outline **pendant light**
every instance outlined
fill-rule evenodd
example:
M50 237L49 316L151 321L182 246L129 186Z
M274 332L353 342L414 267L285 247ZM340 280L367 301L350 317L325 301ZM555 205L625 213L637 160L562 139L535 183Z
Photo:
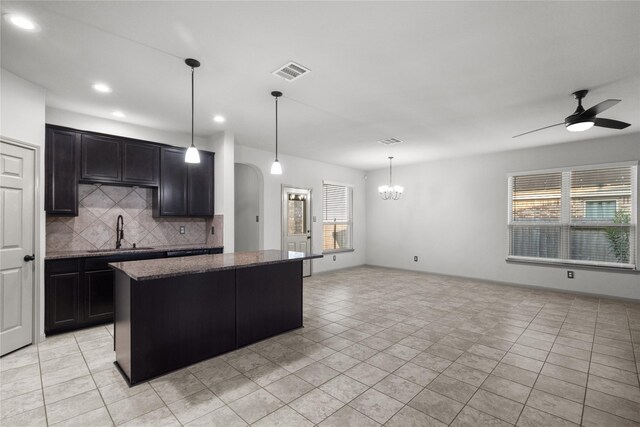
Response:
M275 117L276 131L275 136L276 136L275 140L276 144L275 155L275 159L271 167L270 173L273 175L282 175L282 168L280 163L278 159L278 98L282 96L282 92L274 91L270 93L275 99Z
M389 185L381 185L378 189L380 195L383 200L398 200L402 196L404 189L402 186L392 184L392 159L395 157L388 157L390 165L389 168Z
M185 60L186 65L191 66L191 143L190 147L186 150L185 161L187 163L200 163L200 158L199 153L197 149L194 144L194 69L200 66L200 62L194 59L189 58Z

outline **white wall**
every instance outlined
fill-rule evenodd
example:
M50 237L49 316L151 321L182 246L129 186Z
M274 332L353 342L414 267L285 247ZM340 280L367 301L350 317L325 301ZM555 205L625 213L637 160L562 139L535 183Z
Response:
M247 147L235 145L235 162L257 166L264 177L264 249L281 249L281 189L283 184L298 187L312 189L312 215L318 219L312 223L312 253L322 253L322 184L324 180L354 185L354 252L337 254L337 260L333 261L331 256L313 261L313 273L365 264L367 245L365 234L366 227L365 202L365 184L363 171L280 154L279 159L283 168L283 175L275 176L270 174L270 168L274 158L274 153Z
M394 168L394 183L405 186L405 193L399 201L383 201L377 194L377 186L388 181L388 168L369 173L367 184L367 260L368 264L454 275L598 294L640 299L640 274L588 270L575 267L575 279L566 279L566 268L507 263L507 173L512 172L633 160L640 160L640 134L635 133L604 139L593 140L428 163ZM419 255L419 262L413 262L414 255Z
M235 251L254 251L259 249L259 222L256 221L256 216L260 217L260 209L259 205L260 195L258 186L259 184L257 173L253 168L247 165L235 163L235 209L234 222L235 226L234 241Z
M0 136L40 147L38 158L37 175L39 200L36 205L36 219L40 233L35 239L38 239L39 249L36 254L37 263L36 268L36 284L39 289L40 306L39 311L40 316L39 337L33 337L37 339L44 336L44 272L45 238L44 187L44 165L45 117L45 90L3 69L0 69Z

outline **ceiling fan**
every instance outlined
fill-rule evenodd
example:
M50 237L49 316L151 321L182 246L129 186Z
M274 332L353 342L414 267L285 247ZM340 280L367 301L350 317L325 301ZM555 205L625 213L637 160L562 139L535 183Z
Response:
M535 132L564 124L569 131L576 132L587 130L594 126L616 129L624 129L631 124L615 120L595 117L602 112L614 106L622 100L616 99L609 99L597 104L586 110L582 107L582 100L587 94L589 90L579 90L572 94L578 102L578 106L574 113L565 118L563 122L544 127L514 136L512 138L518 137Z

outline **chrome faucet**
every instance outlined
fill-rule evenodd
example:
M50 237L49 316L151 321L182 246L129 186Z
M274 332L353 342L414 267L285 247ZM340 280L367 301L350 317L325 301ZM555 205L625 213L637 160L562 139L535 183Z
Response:
M117 219L116 232L116 249L120 248L122 244L122 240L124 237L124 228L123 217L122 215L118 215Z

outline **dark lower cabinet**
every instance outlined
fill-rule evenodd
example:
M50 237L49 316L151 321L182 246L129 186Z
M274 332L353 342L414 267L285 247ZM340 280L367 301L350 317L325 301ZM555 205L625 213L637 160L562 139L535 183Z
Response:
M134 282L121 272L116 270L117 298L130 298L127 304L118 304L117 308L128 307L130 312L116 313L116 353L119 361L126 359L121 365L133 383L156 376L161 372L168 372L232 350L236 348L236 298L233 270L175 277L170 280L164 279ZM122 328L124 321L130 327Z
M48 330L66 330L74 328L81 323L79 302L80 286L80 272L71 272L69 273L62 273L52 274L47 277L46 296L45 295L47 308L45 333Z
M119 269L115 271L116 299L115 304L115 341L116 363L132 385L136 384L269 337L303 326L302 271L302 260L265 265L253 265L201 273L189 273L184 275L138 281L131 278Z
M237 346L243 346L289 330L302 327L303 323L302 302L302 262L296 262L237 269L236 273L237 313Z
M112 322L114 318L114 270L109 267L108 263L159 258L164 258L168 255L167 251L119 254L105 256L52 260L45 261L45 334L49 335L104 323ZM222 253L222 248L211 248L196 251L190 250L183 250L171 251L172 256L190 256L204 253Z
M112 269L106 270L86 271L84 275L84 286L85 290L84 301L84 307L85 319L90 322L111 321L113 318L113 287L114 273Z

